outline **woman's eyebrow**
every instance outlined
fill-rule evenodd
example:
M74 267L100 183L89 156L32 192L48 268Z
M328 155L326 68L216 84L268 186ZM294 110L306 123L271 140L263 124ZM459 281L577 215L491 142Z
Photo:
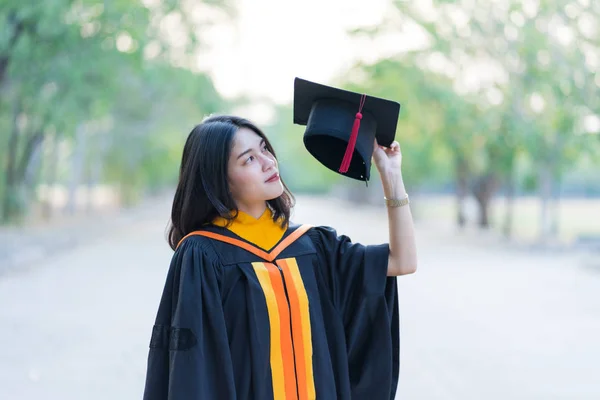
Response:
M238 155L236 159L238 159L245 155L253 150L252 148L246 150L245 151ZM258 146L262 146L265 142L265 141L263 138Z

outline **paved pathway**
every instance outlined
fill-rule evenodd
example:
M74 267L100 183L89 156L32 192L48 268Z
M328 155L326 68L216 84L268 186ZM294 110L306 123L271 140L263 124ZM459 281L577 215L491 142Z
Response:
M498 399L585 400L600 399L600 273L581 266L577 257L566 253L544 254L513 250L491 244L485 247L468 245L461 238L449 238L446 233L421 226L419 230L420 267L417 274L399 278L401 309L402 355L399 399L494 400ZM7 270L0 278L0 400L141 399L149 335L171 254L164 239L166 205L110 235L23 268ZM316 224L329 224L358 241L375 243L386 240L387 230L384 210L359 210L336 203L300 198L295 220Z

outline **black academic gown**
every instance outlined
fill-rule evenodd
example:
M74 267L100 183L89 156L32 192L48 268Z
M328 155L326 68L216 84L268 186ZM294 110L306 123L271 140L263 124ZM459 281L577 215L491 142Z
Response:
M173 256L151 337L144 394L144 400L253 400L358 399L381 400L394 398L399 374L399 321L396 278L386 276L389 248L387 244L367 246L351 242L347 236L339 236L332 228L291 225L277 245L269 251L264 251L224 228L212 226L184 239Z

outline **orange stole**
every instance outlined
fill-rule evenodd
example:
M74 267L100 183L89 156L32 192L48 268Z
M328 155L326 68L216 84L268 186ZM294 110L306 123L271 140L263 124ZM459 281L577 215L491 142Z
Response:
M251 263L254 269L265 296L270 324L270 359L272 375L274 399L287 400L311 400L316 399L312 363L312 344L308 298L295 257L275 261L277 265L272 263L258 262Z

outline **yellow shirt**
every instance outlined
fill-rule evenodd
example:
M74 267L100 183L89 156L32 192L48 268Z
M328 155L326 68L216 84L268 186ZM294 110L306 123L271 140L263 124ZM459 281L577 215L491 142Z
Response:
M243 211L239 211L237 216L232 223L227 229L234 233L238 236L256 245L266 251L272 249L281 239L287 228L282 228L279 223L274 221L271 209L267 207L264 213L257 219ZM225 227L228 221L225 218L217 217L213 222L214 225Z

